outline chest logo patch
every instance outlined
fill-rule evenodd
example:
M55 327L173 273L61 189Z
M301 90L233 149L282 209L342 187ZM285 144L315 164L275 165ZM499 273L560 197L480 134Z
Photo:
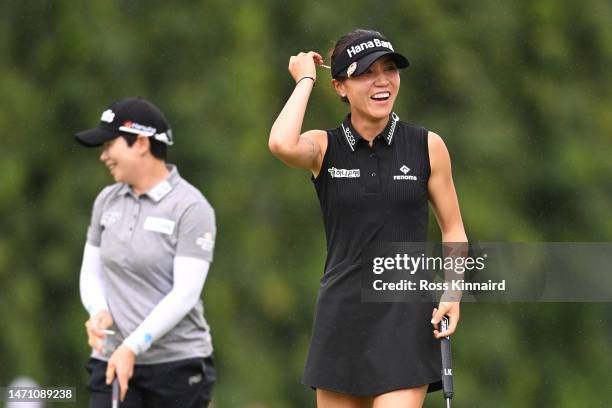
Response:
M108 227L114 224L121 219L121 214L120 212L112 211L105 211L102 215L100 222L102 226L107 227Z
M338 169L334 167L328 169L329 172L332 178L359 178L360 176L360 169Z
M164 234L170 235L174 232L175 222L171 220L157 217L148 216L145 220L144 225L144 229L149 231L158 232Z
M416 181L417 177L413 175L412 175L407 174L409 173L411 169L405 165L402 165L399 170L404 174L400 175L394 175L393 178L395 180L409 180Z

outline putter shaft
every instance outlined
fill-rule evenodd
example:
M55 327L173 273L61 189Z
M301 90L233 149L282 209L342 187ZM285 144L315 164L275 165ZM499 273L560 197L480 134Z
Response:
M451 348L451 341L449 335L440 339L442 367L442 375L443 395L447 402L447 407L450 407L450 399L454 396L453 383ZM447 330L449 326L449 320L447 316L444 316L440 322L440 331L443 332Z
M119 394L120 396L118 379L115 377L112 383L112 408L119 408Z

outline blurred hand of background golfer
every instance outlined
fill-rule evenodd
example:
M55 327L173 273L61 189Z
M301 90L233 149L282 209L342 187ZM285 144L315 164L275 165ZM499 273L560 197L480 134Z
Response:
M289 62L289 71L293 78L296 82L302 78L306 77L310 77L316 80L316 68L315 64L319 65L323 63L323 58L319 53L312 51L307 53L301 52L296 56L291 56Z
M135 363L135 353L127 346L122 344L111 356L107 364L106 377L106 384L110 385L116 375L118 379L120 388L120 400L123 401L128 389L128 380L132 377Z
M435 337L438 339L452 335L455 332L460 315L460 302L440 302L438 308L434 308L432 312L432 318L431 322L433 325L435 330L433 332ZM444 315L447 315L449 319L449 323L447 331L439 332L439 323Z
M106 335L102 330L106 329L112 325L113 321L111 314L108 310L103 310L90 317L85 324L88 337L88 344L98 352L102 352L103 349L104 339Z

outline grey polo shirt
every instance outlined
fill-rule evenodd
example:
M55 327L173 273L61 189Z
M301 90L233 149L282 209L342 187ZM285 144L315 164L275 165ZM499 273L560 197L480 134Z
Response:
M100 248L103 266L106 300L114 321L113 327L117 332L117 336L107 336L104 353L93 352L92 357L107 360L118 345L135 330L161 300L169 293L173 286L173 262L175 256L192 257L212 262L216 231L214 210L203 195L180 176L175 166L167 165L171 175L144 194L136 196L128 185L119 183L104 188L95 201L91 222L87 235L87 242ZM188 358L209 356L213 351L209 327L203 315L203 306L201 301L171 330L152 344L148 350L137 356L136 364L152 364L179 360Z

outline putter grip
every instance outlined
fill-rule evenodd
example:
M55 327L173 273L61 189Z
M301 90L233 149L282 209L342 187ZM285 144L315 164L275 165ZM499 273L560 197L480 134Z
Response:
M119 394L120 396L119 390L119 386L118 379L115 377L112 383L112 408L118 408L119 406Z
M451 357L451 342L449 336L441 338L441 348L442 370L442 378L443 392L445 399L452 398L454 393L453 388L452 360ZM440 322L440 327L441 331L447 330L449 322L448 318L445 315Z

